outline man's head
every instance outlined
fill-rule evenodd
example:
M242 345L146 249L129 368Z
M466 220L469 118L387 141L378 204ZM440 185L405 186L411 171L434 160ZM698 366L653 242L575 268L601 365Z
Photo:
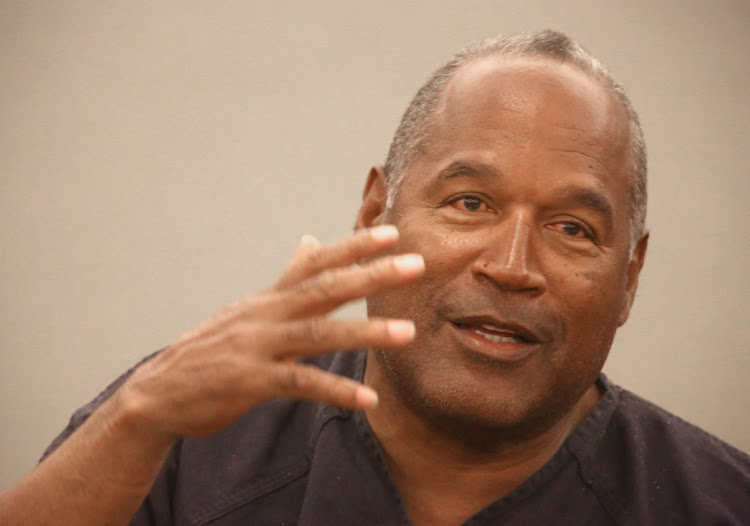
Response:
M633 171L629 199L631 235L631 251L644 232L647 200L647 161L646 146L638 116L622 87L600 62L577 43L560 32L548 30L540 32L490 38L466 46L432 74L419 90L405 112L391 143L384 169L389 181L388 207L392 206L394 199L404 175L413 161L419 154L425 140L429 135L435 109L446 86L458 69L465 64L486 56L495 55L537 57L574 65L601 82L623 106L627 113L630 125Z
M428 111L425 130L391 151L413 152L400 161L398 153L391 155L390 177L400 177L395 193L382 166L371 170L357 222L359 228L381 223L395 223L401 234L397 250L423 254L427 272L419 282L368 298L369 315L414 319L417 331L416 339L403 350L374 350L368 362L367 379L387 397L439 426L461 434L496 430L518 438L541 432L571 412L586 393L595 394L594 381L605 360L617 328L628 318L646 248L646 236L633 244L633 174L638 148L634 147L633 114L609 85L576 64L544 55L484 53L455 67Z

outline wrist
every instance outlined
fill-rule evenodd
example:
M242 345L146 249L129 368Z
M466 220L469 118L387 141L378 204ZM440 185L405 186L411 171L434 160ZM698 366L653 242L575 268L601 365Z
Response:
M138 444L137 449L145 448L161 450L168 450L180 437L176 434L169 431L163 423L159 421L158 411L148 399L136 389L126 383L116 391L108 402L101 407L106 424L107 432L117 441L121 439Z

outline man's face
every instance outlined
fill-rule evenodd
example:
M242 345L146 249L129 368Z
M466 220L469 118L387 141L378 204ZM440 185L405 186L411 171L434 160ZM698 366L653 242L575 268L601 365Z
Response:
M637 250L635 263L628 258L629 226L627 203L631 162L626 113L598 83L573 67L541 59L494 57L464 65L448 85L437 108L435 123L420 155L407 171L392 208L368 219L368 200L382 202L382 181L369 185L358 224L393 223L401 230L398 251L422 253L426 266L425 277L412 285L368 298L369 315L414 319L417 337L406 349L376 351L367 366L378 369L392 391L411 408L444 425L492 427L534 433L561 418L590 389L603 364L618 326L626 320L646 244Z

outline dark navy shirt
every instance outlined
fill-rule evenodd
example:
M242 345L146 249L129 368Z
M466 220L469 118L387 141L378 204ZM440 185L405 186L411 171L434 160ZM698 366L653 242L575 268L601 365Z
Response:
M207 439L184 439L175 445L146 500L132 521L133 525L245 526L250 525L411 525L405 508L377 442L362 413L313 403L276 400L255 408L225 430ZM466 521L465 526L496 525L750 525L750 457L725 443L608 381L603 375L597 380L603 395L598 404L546 465L510 494L504 496ZM365 352L330 354L318 360L318 365L339 374L362 379ZM44 454L49 454L105 399L127 378L128 372L92 402L75 413L70 424Z

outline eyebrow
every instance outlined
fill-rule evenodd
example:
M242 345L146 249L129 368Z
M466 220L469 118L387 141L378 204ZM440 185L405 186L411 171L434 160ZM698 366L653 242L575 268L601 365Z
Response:
M613 208L608 198L603 194L597 191L586 188L571 185L558 189L555 193L565 201L570 201L580 207L590 209L600 214L604 219L608 228L611 229L614 224L614 215Z
M440 184L449 179L459 177L468 177L480 179L494 178L498 176L502 177L502 174L497 173L496 169L483 163L471 163L461 160L457 160L452 162L445 168L439 171L436 177L430 184L428 188L428 193L433 193Z

